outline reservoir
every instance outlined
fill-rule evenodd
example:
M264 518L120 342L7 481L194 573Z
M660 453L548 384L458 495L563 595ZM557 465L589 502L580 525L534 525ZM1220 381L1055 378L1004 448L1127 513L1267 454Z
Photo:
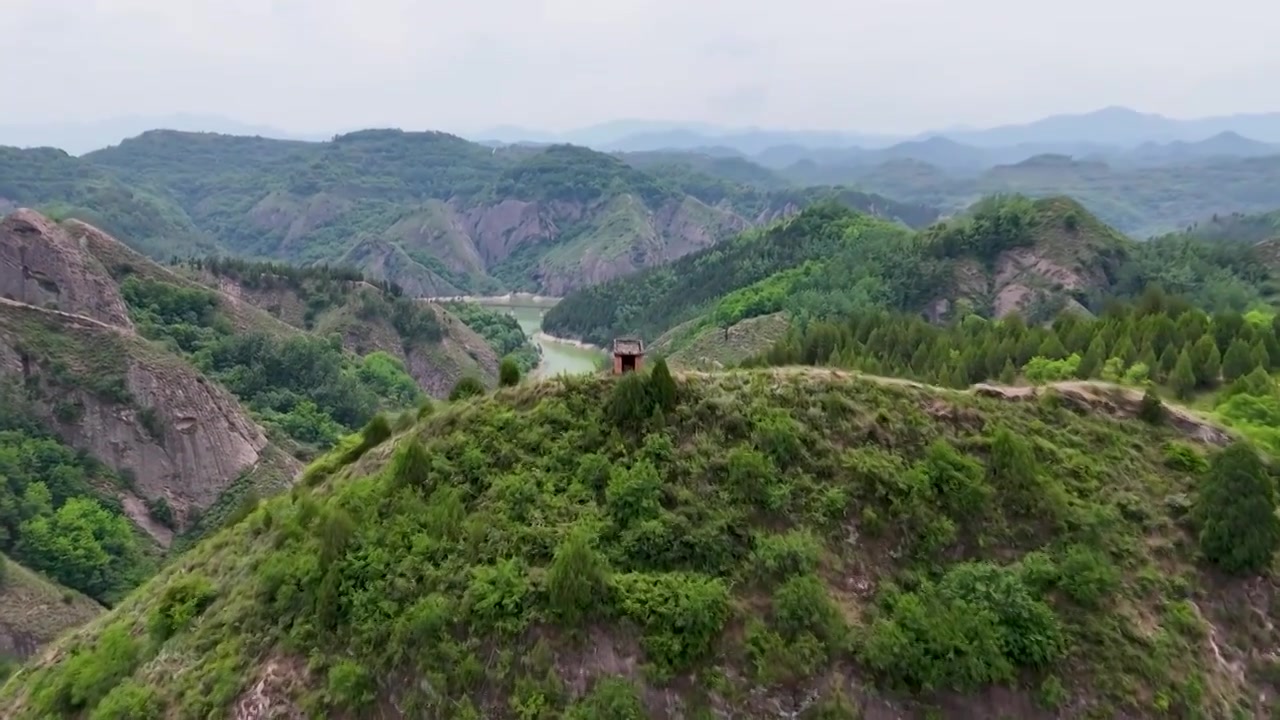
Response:
M541 349L542 361L530 374L536 378L552 377L564 373L593 373L604 356L602 351L571 342L558 340L541 332L541 322L546 311L559 300L554 298L506 296L502 297L474 297L467 300L513 315L519 323L524 333Z

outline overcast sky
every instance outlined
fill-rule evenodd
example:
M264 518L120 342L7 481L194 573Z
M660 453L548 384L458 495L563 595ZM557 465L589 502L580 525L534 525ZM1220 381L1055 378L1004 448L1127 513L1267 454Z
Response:
M1280 2L1271 0L734 0L0 0L0 53L7 99L0 107L0 124L99 119L125 115L212 113L302 133L382 125L467 132L499 124L562 130L620 118L697 120L741 126L912 132L961 124L990 125L1117 104L1182 117L1280 109Z

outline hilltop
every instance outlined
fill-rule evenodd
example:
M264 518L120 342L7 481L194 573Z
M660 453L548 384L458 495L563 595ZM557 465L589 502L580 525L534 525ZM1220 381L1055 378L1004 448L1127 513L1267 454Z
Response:
M318 143L155 130L77 159L50 149L0 152L0 176L13 178L0 186L0 203L50 206L62 217L83 217L133 242L154 258L216 254L300 264L323 263L352 265L378 279L396 283L412 296L448 296L518 289L554 295L675 258L723 240L752 225L792 212L810 195L779 189L776 195L706 175L681 173L679 178L655 176L611 156L576 146L490 148L442 133L368 129ZM844 200L893 219L932 221L937 213L872 195L848 192Z
M575 718L777 716L849 718L1157 716L1161 713L1259 716L1275 697L1267 651L1278 639L1269 625L1238 622L1270 607L1271 583L1228 579L1198 562L1186 513L1211 447L1169 425L1150 425L1088 405L952 392L816 371L686 376L668 387L649 377L561 379L512 389L438 409L385 440L349 444L314 463L294 492L262 502L242 520L195 547L112 611L66 639L0 690L9 717L159 715L386 717L528 717L562 713Z
M1015 313L1030 323L1051 320L1064 309L1089 314L1103 311L1108 300L1134 298L1156 284L1207 311L1245 310L1275 294L1276 281L1261 260L1262 251L1243 242L1209 242L1174 236L1143 243L1132 242L1068 198L994 197L977 203L962 214L916 233L837 206L814 206L799 215L664 266L572 294L547 313L543 326L551 333L600 343L622 334L637 333L685 367L733 364L764 350L782 337L790 321L837 317L872 307L923 315L943 325L971 314L999 319Z

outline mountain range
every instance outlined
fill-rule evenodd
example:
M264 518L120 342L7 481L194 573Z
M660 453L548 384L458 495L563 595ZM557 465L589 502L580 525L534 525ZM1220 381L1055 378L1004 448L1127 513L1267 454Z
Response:
M474 138L504 142L569 142L612 151L689 150L716 147L731 148L744 155L755 155L777 147L795 146L810 149L856 147L879 149L906 142L919 142L938 137L979 148L996 149L1018 146L1070 146L1093 145L1101 147L1132 148L1145 143L1197 142L1224 133L1235 133L1267 143L1280 143L1280 112L1229 115L1192 119L1177 119L1115 106L1084 113L1054 115L1030 122L979 129L969 128L938 129L915 134L863 133L848 131L796 131L777 129L737 128L700 123L622 121L559 133L512 127L496 128L472 134Z
M519 289L554 295L659 263L713 244L747 228L795 212L816 197L836 196L853 207L918 226L936 220L937 210L838 188L759 188L684 170L671 176L645 172L607 154L576 146L488 148L448 134L366 129L319 143L156 130L77 158L57 150L0 148L0 208L37 205L61 217L81 217L125 238L154 257L220 254L295 262L352 264L380 279L394 281L414 296L445 296Z

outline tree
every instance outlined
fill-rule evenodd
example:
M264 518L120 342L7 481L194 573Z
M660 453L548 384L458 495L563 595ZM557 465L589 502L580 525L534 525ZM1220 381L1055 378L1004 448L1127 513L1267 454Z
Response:
M1214 456L1196 499L1195 516L1198 522L1200 548L1206 558L1225 571L1234 574L1257 574L1268 567L1280 542L1280 519L1276 515L1275 491L1267 470L1255 450L1244 441L1237 441Z
M1173 372L1169 380L1170 385L1179 399L1185 400L1190 397L1196 386L1197 380L1188 351L1184 348L1179 355Z
M654 365L650 375L650 388L654 401L658 407L665 411L669 411L675 408L677 400L677 386L665 360L660 358Z
M23 523L17 553L21 560L31 568L44 572L59 582L102 600L110 600L115 592L129 585L134 579L126 576L136 557L136 547L132 529L127 520L106 510L96 502L87 498L75 498L68 501L51 516L40 516Z
M1218 381L1221 371L1221 354L1212 335L1206 334L1201 336L1192 347L1191 354L1192 367L1199 385L1210 385Z
M1098 376L1106 358L1105 351L1105 344L1101 335L1095 335L1082 358L1077 370L1077 376L1082 379L1086 379Z
M517 385L521 380L520 370L514 358L507 356L501 362L499 368L499 385L503 387L509 387Z
M1223 380L1229 383L1249 373L1255 366L1251 348L1244 341L1237 337L1230 344L1226 353L1222 359L1222 374Z

